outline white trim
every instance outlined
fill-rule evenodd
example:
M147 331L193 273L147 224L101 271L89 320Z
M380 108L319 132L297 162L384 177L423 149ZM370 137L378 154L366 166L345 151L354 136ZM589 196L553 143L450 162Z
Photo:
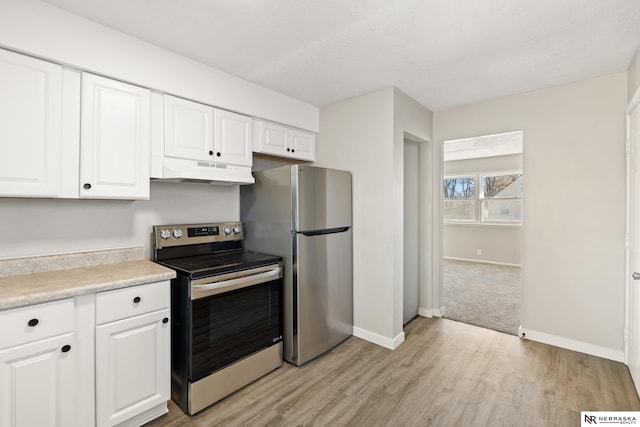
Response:
M624 362L624 351L613 349L592 344L562 337L548 334L541 332L525 329L520 326L518 333L520 338L538 342L579 352L620 362Z
M428 318L437 317L443 317L445 310L444 306L439 309L432 309L424 308L420 307L418 310L418 315Z
M631 202L632 198L630 189L631 185L631 154L629 149L631 144L630 127L630 117L633 113L634 109L633 107L627 114L625 118L626 146L625 161L625 181L626 185L625 200L625 267L624 275L625 279L625 323L624 346L624 363L629 366L629 345L628 332L630 329L630 280L629 275L631 262L630 255L631 211ZM636 94L640 93L639 89Z
M432 309L420 307L418 309L418 315L424 317L428 318L432 318L434 310Z
M353 335L357 337L373 343L380 346L393 350L397 348L403 341L404 343L405 335L403 331L394 338L389 338L367 330L359 328L354 326L353 331Z
M466 258L450 257L443 257L443 259L450 260L461 261L472 262L488 264L499 265L515 267L522 267L522 265L520 264L507 263L487 260L470 259Z
M629 102L627 108L627 115L632 115L632 114L634 110L640 103L640 85L636 90L633 96Z
M624 364L629 365L629 333L632 329L630 323L630 285L631 287L630 270L631 264L629 238L630 240L631 224L631 211L632 195L630 191L631 183L631 164L632 160L630 150L626 149L626 165L625 169L626 189L626 209L625 238L627 243L625 249L625 269L624 273L625 281L625 318L624 341ZM638 87L628 105L625 123L626 135L625 133L627 148L632 144L630 132L631 127L630 118L633 114L640 104L640 87Z
M522 223L492 222L486 222L480 223L469 221L453 221L449 220L442 223L446 226L452 226L473 227L477 227L484 228L482 227L493 228L505 228L520 229L523 227Z

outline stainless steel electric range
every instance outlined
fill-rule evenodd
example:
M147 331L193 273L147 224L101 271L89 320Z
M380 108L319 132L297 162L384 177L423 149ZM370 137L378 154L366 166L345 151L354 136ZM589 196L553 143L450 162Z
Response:
M282 257L243 250L243 226L239 222L180 225L154 226L154 261L175 270L177 274L171 285L172 337L172 398L184 412L192 415L212 404L238 389L282 365Z

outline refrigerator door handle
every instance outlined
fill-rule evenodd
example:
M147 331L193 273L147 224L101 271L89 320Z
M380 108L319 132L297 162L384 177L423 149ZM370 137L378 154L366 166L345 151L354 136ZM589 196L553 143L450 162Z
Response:
M302 231L296 233L301 234L305 236L314 236L330 234L341 233L348 231L351 228L347 226L348 227L339 227L327 229L318 230Z

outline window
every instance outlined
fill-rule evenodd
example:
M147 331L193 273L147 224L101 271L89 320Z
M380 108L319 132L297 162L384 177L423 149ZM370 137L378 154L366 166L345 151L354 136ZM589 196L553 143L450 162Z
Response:
M446 176L443 181L444 203L444 220L448 222L458 222L504 224L522 224L522 173L519 171L506 173L480 173L463 176Z
M522 174L507 174L505 175L483 175L481 179L482 185L482 192L481 196L482 222L495 222L518 223L522 223Z
M465 177L446 177L444 180L444 200L445 219L453 221L475 221L476 199L476 176L467 176Z

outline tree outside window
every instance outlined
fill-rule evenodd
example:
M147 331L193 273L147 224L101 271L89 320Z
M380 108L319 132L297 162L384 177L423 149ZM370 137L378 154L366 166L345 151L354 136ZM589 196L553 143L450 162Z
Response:
M482 222L495 222L518 223L522 223L522 174L507 174L503 175L494 175L482 176L482 184L481 205L482 213L481 218Z
M444 212L445 220L458 221L475 221L476 195L476 177L466 176L464 177L449 177L444 179Z
M518 224L522 223L522 173L480 173L470 176L453 176L445 177L443 181L444 205L444 221L457 222L501 223ZM476 189L478 182L480 187Z

